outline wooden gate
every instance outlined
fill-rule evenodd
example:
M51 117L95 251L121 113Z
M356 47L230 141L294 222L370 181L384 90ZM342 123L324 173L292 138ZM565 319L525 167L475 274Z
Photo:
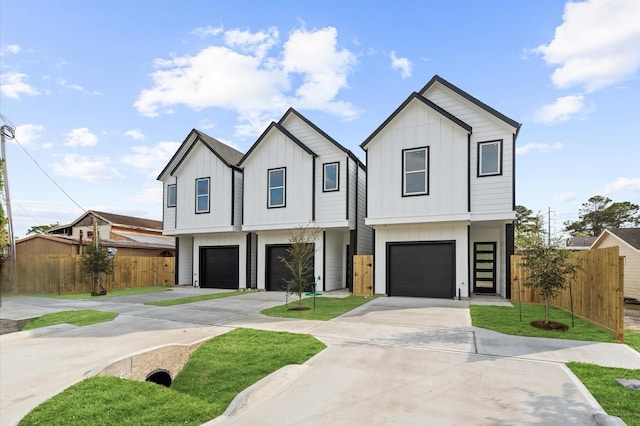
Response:
M373 255L355 255L353 258L353 295L358 296L373 296Z

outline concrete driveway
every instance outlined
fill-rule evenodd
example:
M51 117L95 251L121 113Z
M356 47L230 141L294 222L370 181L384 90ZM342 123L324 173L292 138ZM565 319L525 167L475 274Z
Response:
M24 297L3 298L0 312L3 319L69 309L97 309L117 311L121 314L114 322L83 327L61 326L0 336L0 416L3 425L13 425L36 405L92 373L97 368L133 352L168 343L190 343L217 335L236 327L242 327L310 333L327 344L328 348L302 366L288 367L253 386L238 397L223 416L212 422L226 424L461 424L599 424L603 411L564 365L565 361L576 360L630 368L640 368L640 355L624 345L542 339L516 338L473 328L470 324L468 302L405 298L379 298L341 317L328 322L267 318L258 313L262 309L284 303L284 293L260 293L164 308L142 305L148 299L178 297L210 289L176 289L172 291L141 296L80 301Z

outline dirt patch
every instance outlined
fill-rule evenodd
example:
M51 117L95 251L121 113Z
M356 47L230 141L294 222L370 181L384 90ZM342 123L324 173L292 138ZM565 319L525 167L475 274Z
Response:
M22 327L28 322L36 318L30 318L26 319L16 320L0 318L0 335L21 331Z
M624 324L625 328L636 331L640 331L640 310L630 309L624 309Z
M557 322L552 321L546 322L542 320L535 320L530 323L533 327L534 327L547 330L564 331L568 330L568 326L564 324Z

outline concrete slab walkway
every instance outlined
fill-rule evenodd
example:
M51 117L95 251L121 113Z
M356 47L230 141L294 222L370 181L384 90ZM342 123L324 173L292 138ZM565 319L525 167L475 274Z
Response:
M471 327L467 301L381 297L333 321L303 321L262 316L259 310L284 303L284 293L264 292L164 308L143 305L144 300L181 296L210 290L185 288L162 293L85 301L23 297L2 298L0 317L19 319L20 315L71 309L99 309L121 312L114 322L83 327L61 326L0 336L0 417L2 425L13 425L36 405L95 371L96 367L143 349L171 343L190 343L219 334L236 327L309 333L326 343L329 347L304 365L288 368L258 383L241 395L224 415L211 423L228 424L375 424L602 424L603 411L563 363L572 360L640 369L640 354L624 345L544 339L518 338Z

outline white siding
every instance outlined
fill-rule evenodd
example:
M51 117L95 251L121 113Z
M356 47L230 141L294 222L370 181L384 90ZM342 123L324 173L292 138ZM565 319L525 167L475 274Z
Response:
M259 144L243 165L244 169L244 216L243 229L248 230L287 228L309 223L312 219L312 185L313 157L280 132L274 129ZM286 206L279 208L268 208L267 204L268 184L268 169L286 167Z
M175 174L177 178L177 221L176 232L181 233L222 231L231 229L231 194L232 176L231 169L219 160L217 156L199 142L193 148ZM197 178L210 178L209 213L195 214L195 183Z
M414 241L418 242L435 241L455 241L455 260L456 286L455 295L460 290L461 297L468 297L468 272L469 264L468 257L467 222L446 222L448 223L428 224L393 225L377 228L375 236L375 249L376 257L374 261L374 294L386 294L387 290L386 251L388 242L403 242Z
M608 234L596 248L619 247L619 256L624 256L624 297L634 298L640 300L640 251L633 248L616 237Z
M348 242L348 231L325 231L325 240L326 244L325 251L325 268L324 291L340 289L345 287L345 283L346 245ZM345 236L347 240L345 243Z
M193 274L194 282L200 282L199 274L200 268L199 262L200 258L200 248L210 246L239 246L239 288L246 288L246 234L239 232L229 233L199 234L194 236L193 243Z
M242 223L242 214L243 192L243 175L241 171L233 170L234 182L234 212L233 225L239 229Z
M373 229L365 224L366 202L366 185L367 173L358 166L357 185L358 189L357 194L357 249L355 254L371 254L373 249Z
M169 176L163 183L163 231L171 231L175 230L176 220L177 207L167 207L167 197L168 185L175 184L177 179L173 176Z
M464 122L472 126L470 161L471 193L471 213L501 213L506 214L505 218L511 218L509 212L513 212L513 154L514 144L513 137L515 130L507 124L458 95L439 85L433 85L424 96ZM502 140L503 157L502 170L502 176L477 177L478 142Z
M367 145L368 215L368 223L403 223L402 219L415 218L414 222L429 222L429 216L438 216L468 213L467 190L467 132L418 100L413 100ZM429 146L429 195L402 197L403 163L402 150Z
M193 254L193 237L189 235L181 235L178 240L177 249L177 266L178 274L177 285L194 285L193 268L192 260Z

